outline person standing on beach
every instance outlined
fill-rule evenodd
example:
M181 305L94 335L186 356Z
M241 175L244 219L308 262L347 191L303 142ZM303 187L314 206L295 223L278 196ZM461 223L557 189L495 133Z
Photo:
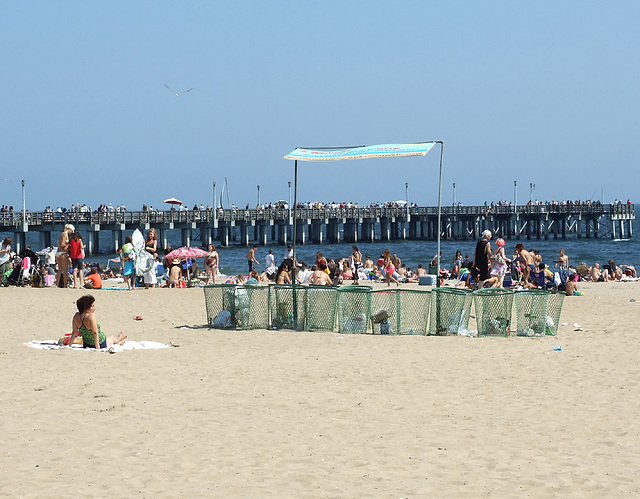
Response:
M157 233L153 227L147 232L147 236L145 242L145 250L154 257L154 261L157 256ZM158 283L156 265L154 264L147 272L143 274L143 278L145 286L145 289L151 288L155 288Z
M207 284L216 284L216 276L218 272L219 264L219 257L214 244L208 244L208 253L205 259L205 271L208 278Z
M394 281L398 287L400 283L392 276L395 272L395 266L393 262L393 259L389 250L385 248L383 260L384 261L383 265L386 277L386 281L388 288L390 285L390 281Z
M492 235L491 231L485 230L482 234L482 239L477 243L474 256L473 267L478 271L478 289L482 289L484 282L489 279L490 275L489 262L491 255L491 249L490 242Z
M529 280L530 273L535 270L535 266L534 259L533 255L528 251L527 251L522 243L518 243L515 249L515 253L522 263L523 265L522 273L523 275L523 281L526 282Z
M352 277L355 285L359 284L358 268L359 269L362 263L362 255L357 246L355 244L352 248Z
M69 246L69 252L72 264L74 283L74 287L77 289L84 287L84 277L83 268L84 258L83 256L84 252L83 250L85 246L82 240L81 234L77 232L73 232L70 237Z
M259 262L256 260L255 255L255 251L256 251L258 247L257 245L253 245L251 251L250 249L246 256L248 263L249 274L253 269L254 271L254 264L259 266Z
M75 231L75 227L71 224L66 224L58 240L58 248L56 254L56 260L58 267L58 272L55 279L56 286L65 288L68 287L68 274L70 261L68 252L70 247L69 235Z
M12 240L10 237L6 237L3 241L0 251L0 285L2 285L4 281L4 273L10 270L10 260L11 246Z
M560 249L558 260L557 259L556 266L560 269L568 269L568 262L569 258L568 257L565 253L565 249Z
M129 290L134 290L136 282L135 265L136 255L131 236L126 236L125 243L122 247L121 252L121 265L122 273L126 285Z

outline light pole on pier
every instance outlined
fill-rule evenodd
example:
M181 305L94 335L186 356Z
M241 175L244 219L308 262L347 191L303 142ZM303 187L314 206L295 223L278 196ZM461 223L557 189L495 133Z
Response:
M455 206L456 204L456 184L457 183L453 182L453 198L452 205Z
M25 180L21 180L22 190L22 219L23 227L26 223L26 214L25 193Z
M517 182L518 181L514 180L514 207L517 207Z
M257 193L258 205L258 209L260 206L260 185L257 185Z
M212 183L212 207L215 212L216 210L216 205L215 201L216 195L216 183L214 180Z
M534 191L536 186L535 183L530 183L530 193L529 204L533 203L532 202L532 198L533 192Z

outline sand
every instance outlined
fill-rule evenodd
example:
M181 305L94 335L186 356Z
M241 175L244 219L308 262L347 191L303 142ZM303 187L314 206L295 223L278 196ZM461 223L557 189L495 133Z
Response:
M24 341L58 338L69 329L79 290L0 288L4 312L0 350L0 429L0 496L189 497L603 497L640 495L638 448L640 444L639 361L640 283L582 284L585 296L566 298L557 338L486 338L355 335L283 331L224 331L207 329L202 289L95 291L98 319L106 333L127 332L133 340L173 341L179 348L127 351L115 354L69 350L41 351L23 346ZM573 331L577 321L584 331Z

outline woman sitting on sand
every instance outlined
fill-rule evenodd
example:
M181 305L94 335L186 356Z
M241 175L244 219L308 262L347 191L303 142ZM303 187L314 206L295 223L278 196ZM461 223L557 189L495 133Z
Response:
M78 334L82 336L84 348L94 348L98 350L102 348L107 348L114 344L122 345L127 341L127 336L121 331L116 339L114 336L106 336L101 331L95 315L95 298L91 295L85 295L78 299L76 303L78 311L74 316L72 322L72 333L69 342L70 346L73 342Z
M289 269L289 264L285 261L279 266L276 278L276 284L291 284L291 279L289 273L290 267Z

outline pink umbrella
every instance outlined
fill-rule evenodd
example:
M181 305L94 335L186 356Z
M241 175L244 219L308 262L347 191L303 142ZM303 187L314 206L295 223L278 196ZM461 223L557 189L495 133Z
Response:
M208 252L199 248L189 247L181 247L170 252L164 257L168 259L172 259L185 260L191 258L199 258L207 256Z

